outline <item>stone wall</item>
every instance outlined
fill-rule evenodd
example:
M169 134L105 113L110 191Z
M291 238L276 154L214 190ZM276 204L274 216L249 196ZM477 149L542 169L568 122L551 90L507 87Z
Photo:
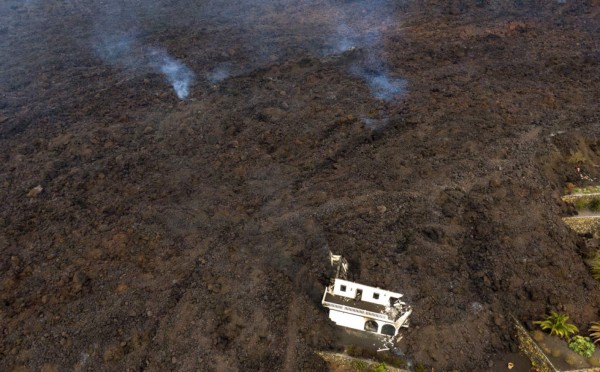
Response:
M563 221L578 234L586 234L600 231L600 217L564 217Z
M524 327L519 323L517 319L513 318L514 322L515 334L518 341L520 350L531 360L532 364L538 368L540 372L558 372L558 370L554 367L550 361L531 337Z
M596 193L588 195L589 194L582 194L566 195L562 196L562 200L569 203L574 203L578 200L585 200L589 202L590 201L594 199L598 199L599 195Z

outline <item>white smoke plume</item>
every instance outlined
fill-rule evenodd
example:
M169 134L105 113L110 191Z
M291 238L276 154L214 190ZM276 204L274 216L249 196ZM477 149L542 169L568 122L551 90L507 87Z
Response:
M360 44L358 35L356 33L352 28L345 24L342 24L337 27L336 32L333 36L331 40L332 44L334 45L332 49L334 53L343 53L357 47Z
M342 53L354 49L361 49L363 58L349 66L349 73L364 80L374 97L380 100L390 102L400 95L406 92L408 84L406 80L401 78L395 78L390 75L390 67L387 62L381 57L383 49L383 30L394 26L397 21L391 18L391 2L384 0L373 0L357 3L355 7L342 5L337 13L337 21L338 25L330 38L330 42L333 46L329 49L335 53Z
M134 36L130 35L124 35L118 37L110 36L106 36L100 39L96 44L95 49L98 55L107 63L123 68L127 69L129 73L137 73L141 74L156 73L163 75L168 83L171 85L179 99L184 100L189 98L190 88L195 79L195 73L185 65L168 54L165 50L158 48L145 46L138 42Z
M207 74L207 80L212 84L216 84L230 77L232 73L231 72L230 67L227 65L223 65L225 66L220 66L211 71Z
M373 96L378 99L385 101L391 101L396 97L406 92L407 86L407 80L400 78L395 78L391 77L386 69L383 69L379 71L370 71L356 67L351 69L352 73L361 78L366 82Z
M150 53L154 67L160 71L167 79L175 91L179 99L188 99L190 86L194 80L194 73L186 66L167 54L164 50L152 49Z
M104 37L95 48L105 61L138 73L158 73L163 75L181 99L188 98L195 74L180 61L168 55L166 51L146 45L138 40L148 40L159 29L198 30L198 44L189 48L189 55L197 65L198 71L209 84L217 84L230 77L250 72L268 65L307 54L316 55L327 55L343 53L359 48L361 59L348 64L348 73L365 81L374 98L390 102L407 90L406 80L392 77L390 73L396 69L384 60L384 32L398 26L400 21L396 3L391 0L340 1L336 0L255 0L238 2L212 1L195 2L190 0L150 0L144 3L134 2L130 3L113 0L104 0L100 6L102 16L96 20L96 35L126 34L130 36ZM133 37L128 30L140 30L140 37Z

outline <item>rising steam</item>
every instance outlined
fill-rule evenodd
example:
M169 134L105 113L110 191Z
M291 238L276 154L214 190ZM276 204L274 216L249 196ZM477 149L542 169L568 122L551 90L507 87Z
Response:
M199 44L191 46L191 53L205 81L214 85L230 77L262 68L276 61L303 54L326 55L345 53L354 49L360 49L360 60L353 60L347 67L349 75L363 79L374 98L389 102L406 90L407 84L405 80L393 77L391 73L394 69L385 58L383 37L384 31L396 28L399 22L397 4L390 0L365 0L361 1L313 0L257 0L238 2L209 1L197 2L178 0L150 0L140 7L138 3L120 2L116 0L103 0L101 8L105 14L97 19L96 35L126 35L105 37L96 42L96 51L106 62L139 74L155 73L162 74L180 99L187 99L196 75L181 61L171 56L163 49L157 48L140 41L148 39L156 27L166 25L175 29L204 30L197 39ZM140 30L140 37L131 36L130 30ZM206 52L194 54L198 48Z
M148 47L138 42L135 37L128 35L117 37L103 37L96 45L96 52L107 63L124 68L130 73L137 73L141 74L156 73L163 75L167 81L173 88L178 98L183 100L188 98L191 86L194 81L195 77L194 73L185 65L168 54L165 50L153 47Z
M342 53L357 48L363 50L363 58L349 66L349 73L364 80L375 98L389 102L406 91L407 83L405 79L395 78L390 75L390 67L387 61L382 58L383 44L383 30L394 25L394 21L391 17L390 2L383 0L372 0L364 2L357 3L357 7L347 6L342 6L337 13L335 31L330 38L330 43L334 46L329 49L336 53Z
M220 66L211 71L207 74L207 80L212 84L216 84L226 79L231 76L230 66L226 65L224 66Z
M171 57L163 50L154 49L150 52L155 68L158 70L164 75L175 91L178 97L183 100L189 96L189 89L194 79L194 74L188 67Z
M352 73L361 78L366 82L373 96L378 99L385 101L390 101L399 95L405 92L407 85L407 83L405 79L391 77L386 69L383 69L379 71L370 71L356 67L351 69Z

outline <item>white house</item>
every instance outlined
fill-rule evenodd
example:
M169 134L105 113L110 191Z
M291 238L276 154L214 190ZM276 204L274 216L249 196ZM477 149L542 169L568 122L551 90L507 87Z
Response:
M336 266L336 276L332 282L325 290L322 301L323 306L329 308L329 316L336 324L350 328L391 336L397 335L400 327L408 327L408 318L412 312L412 308L401 300L402 294L346 280L348 267L347 261L340 256L330 254L332 265Z

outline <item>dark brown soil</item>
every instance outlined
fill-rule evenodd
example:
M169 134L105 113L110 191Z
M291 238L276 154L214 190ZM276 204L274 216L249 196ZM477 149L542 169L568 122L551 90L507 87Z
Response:
M496 355L516 350L509 331L509 313L528 323L552 309L568 313L581 330L600 317L598 283L591 278L582 258L591 251L560 219L570 208L559 199L567 182L582 184L571 155L580 151L582 172L600 179L600 38L600 2L596 0L398 1L392 8L393 23L382 28L381 51L367 44L341 56L319 54L331 9L347 8L351 16L360 17L366 2L355 1L225 4L185 1L129 2L128 8L107 10L108 1L5 1L0 8L0 370L324 370L326 364L314 351L336 347L334 326L319 301L328 277L328 249L349 259L357 281L404 293L415 310L405 337L410 358L438 369L488 370ZM198 74L189 101L179 101L160 75L105 64L90 47L100 31L118 21L134 29L145 43L160 45ZM379 52L393 75L407 79L407 92L387 103L372 97L364 80L347 72L350 65ZM210 70L229 61L236 75L213 86L203 78Z

